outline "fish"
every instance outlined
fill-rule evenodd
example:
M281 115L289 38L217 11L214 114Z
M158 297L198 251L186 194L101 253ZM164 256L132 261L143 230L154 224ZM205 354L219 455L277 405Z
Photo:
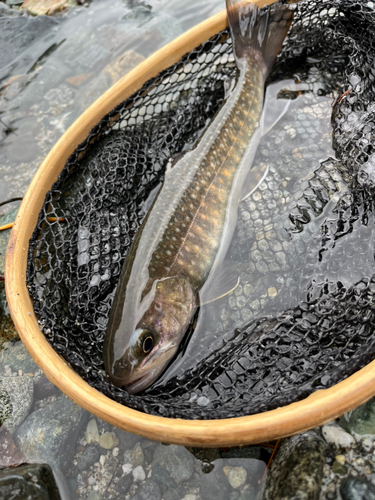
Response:
M293 20L293 12L288 6L276 4L266 9L259 9L255 4L233 0L227 0L227 12L238 76L225 101L195 147L176 160L168 164L163 184L148 212L125 260L110 313L103 349L103 358L106 372L112 384L134 394L148 387L158 378L174 357L199 307L210 300L213 293L220 297L230 281L228 271L221 267L233 236L239 203L260 183L267 171L261 170L253 171L251 167L260 138L266 127L262 121L265 83Z

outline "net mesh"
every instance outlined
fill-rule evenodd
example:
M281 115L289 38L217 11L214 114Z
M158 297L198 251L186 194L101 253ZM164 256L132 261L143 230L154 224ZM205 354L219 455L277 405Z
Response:
M111 385L105 376L102 354L104 336L113 297L124 259L145 215L149 194L162 180L169 158L192 147L224 101L224 82L235 77L237 70L227 29L188 53L177 63L144 84L142 88L104 117L72 155L46 198L30 243L27 274L27 284L41 329L52 346L91 386L128 407L157 415L195 419L236 417L266 411L301 399L316 390L331 387L368 363L375 356L375 277L373 273L374 247L372 238L375 173L374 137L375 125L375 14L373 2L341 0L306 1L296 4L293 24L269 80L274 81L291 78L306 84L304 105L292 116L285 116L259 149L255 162L267 160L271 169L259 192L239 208L239 222L228 257L246 269L240 288L221 300L220 321L212 319L202 339L211 339L197 357L189 356L185 368L135 396ZM300 147L289 151L283 138L297 135L301 138ZM332 122L324 143L319 139L322 118ZM301 92L290 92L294 102L299 102ZM329 104L322 113L321 103Z

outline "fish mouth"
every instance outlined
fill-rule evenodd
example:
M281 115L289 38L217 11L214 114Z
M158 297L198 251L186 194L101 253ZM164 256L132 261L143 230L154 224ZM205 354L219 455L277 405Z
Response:
M130 394L135 394L139 392L150 385L152 381L156 378L154 374L154 371L147 373L124 385L123 386L124 389Z

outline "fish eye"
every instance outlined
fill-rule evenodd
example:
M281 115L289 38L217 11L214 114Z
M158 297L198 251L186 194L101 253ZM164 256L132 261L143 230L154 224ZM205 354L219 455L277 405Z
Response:
M147 354L151 351L154 343L153 337L149 335L143 341L142 348L144 353Z
M147 327L140 327L133 333L132 338L131 344L132 352L137 356L143 356L149 354L153 348L155 343L155 333L151 328Z

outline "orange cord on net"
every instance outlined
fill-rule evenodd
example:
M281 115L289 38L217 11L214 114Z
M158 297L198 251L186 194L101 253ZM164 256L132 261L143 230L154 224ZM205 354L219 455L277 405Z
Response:
M65 222L66 220L65 218L49 217L48 217L45 219L49 222L54 222L58 221L61 222ZM0 226L0 231L10 229L13 227L14 223L14 222L10 223Z
M280 442L280 439L278 439L275 446L273 450L270 458L261 480L261 482L262 484L266 476L266 474L269 468L275 454Z

